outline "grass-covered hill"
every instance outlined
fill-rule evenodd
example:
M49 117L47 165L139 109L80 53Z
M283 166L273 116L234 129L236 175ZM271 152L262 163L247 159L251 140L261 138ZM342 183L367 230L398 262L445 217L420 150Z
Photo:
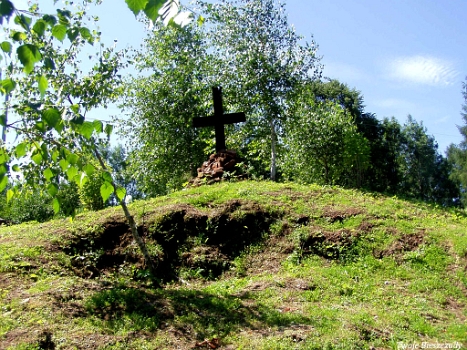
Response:
M31 223L0 228L0 349L400 349L406 346L443 345L467 347L467 219L464 212L448 211L423 204L338 188L246 181L194 188L156 199L132 203L131 208L151 253L158 261L158 278L163 288L154 288L119 207L77 216L74 220L60 220L42 224Z

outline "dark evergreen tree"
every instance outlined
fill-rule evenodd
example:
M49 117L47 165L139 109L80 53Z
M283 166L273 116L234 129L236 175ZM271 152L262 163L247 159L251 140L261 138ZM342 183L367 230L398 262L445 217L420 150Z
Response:
M450 205L455 204L459 194L458 188L454 182L450 180L448 175L451 171L448 162L438 152L438 146L433 136L428 136L422 122L418 123L409 115L406 124L402 127L401 151L398 161L401 174L401 179L399 183L399 193L405 196L419 199L424 201L435 202L445 205Z
M458 126L459 131L463 137L463 139L459 145L451 144L447 150L448 160L452 167L452 171L450 176L452 180L460 185L461 201L465 207L467 204L467 76L465 81L462 86L462 93L464 100L462 107L461 115L465 124L462 126Z
M359 133L368 141L370 162L370 166L365 169L365 171L359 173L360 178L358 182L359 186L369 190L395 194L397 190L397 185L400 179L397 168L397 162L396 157L399 151L400 126L395 119L386 119L381 123L373 113L368 113L364 111L364 102L363 97L358 90L349 88L346 84L342 83L335 79L325 81L314 81L309 84L310 90L314 93L316 102L321 102L330 101L339 104L345 111L351 115Z

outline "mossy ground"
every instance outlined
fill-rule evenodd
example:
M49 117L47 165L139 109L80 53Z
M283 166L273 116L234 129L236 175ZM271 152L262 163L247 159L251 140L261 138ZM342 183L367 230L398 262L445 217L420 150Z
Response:
M58 220L43 224L26 224L0 228L0 349L190 349L195 348L246 349L398 349L404 346L428 344L444 344L467 346L467 219L464 211L445 210L424 204L339 188L245 181L195 188L147 201L135 202L130 206L152 255L158 262L158 278L164 288L154 289L119 207L83 214L72 220Z

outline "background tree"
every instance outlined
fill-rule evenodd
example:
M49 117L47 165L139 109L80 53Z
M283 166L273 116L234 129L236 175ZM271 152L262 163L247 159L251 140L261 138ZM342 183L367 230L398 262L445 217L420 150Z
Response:
M448 160L452 167L452 172L450 176L452 180L459 184L460 188L461 200L465 207L467 204L467 76L462 85L462 93L464 100L462 107L461 114L465 124L457 127L463 138L459 145L450 144L447 151Z
M136 54L136 67L141 73L128 83L124 106L131 106L129 117L125 122L125 135L131 135L129 143L131 161L130 168L143 192L148 195L161 195L178 189L196 173L196 168L201 165L212 145L212 131L205 128L193 129L192 124L193 117L212 114L211 81L213 61L208 54L201 27L194 23L181 28L172 26L164 27L157 23L155 29L145 41L145 45L141 52Z
M358 187L362 187L373 191L377 191L395 194L400 178L398 173L397 160L400 144L400 124L394 119L385 119L381 121L372 113L365 112L364 99L360 92L351 88L335 79L328 80L316 80L308 84L309 88L314 95L317 102L324 102L328 101L339 104L353 119L359 133L367 140L370 151L370 166L366 167L364 171L358 173L357 181Z
M116 97L119 77L116 73L120 64L120 55L109 49L102 49L98 62L88 74L82 74L79 68L78 54L85 44L98 42L99 33L85 27L86 11L78 5L73 13L66 9L58 9L55 15L41 15L38 4L32 4L28 11L18 11L10 0L0 0L0 23L5 24L12 16L19 29L3 26L12 42L7 40L0 44L5 59L7 76L2 78L0 92L6 96L1 122L5 129L13 130L18 136L20 141L15 147L9 148L3 143L0 148L0 192L7 188L10 165L15 172L22 171L27 180L33 174L40 174L41 180L39 184L45 184L48 192L53 198L53 208L57 214L60 210L60 199L58 195L58 182L61 175L81 186L97 170L93 164L85 162L84 154L93 154L99 165L104 182L99 189L104 202L113 192L118 199L131 228L133 236L144 256L149 268L153 270L152 260L137 230L137 226L125 203L125 189L117 187L98 149L99 137L104 131L109 135L112 128L99 121L91 122L85 119L86 112L98 106L103 106ZM162 1L140 1L128 3L135 14L143 10L150 17L158 18L159 14L146 12L163 6ZM7 199L12 199L14 187L7 189ZM174 12L169 8L161 12L170 17ZM8 121L11 111L18 117L12 122ZM85 6L90 1L83 1Z
M399 184L399 193L411 197L427 201L440 203L446 205L452 205L459 196L458 187L447 177L450 171L448 163L445 160L437 151L438 146L434 138L426 134L426 129L421 122L417 122L409 115L401 133L402 138L399 161L398 161L401 174L401 180Z
M367 140L359 134L353 118L339 104L330 101L316 102L316 97L313 88L304 90L296 101L286 125L284 141L286 148L286 159L283 169L289 178L310 183L311 182L332 185L336 184L343 185L358 186L359 174L369 166L369 149Z
M248 117L246 125L233 129L238 132L230 140L235 142L237 149L243 149L249 159L259 159L268 167L271 180L276 180L279 145L282 136L284 123L286 119L289 97L302 82L317 78L320 73L319 59L316 55L317 47L314 42L302 44L303 38L295 33L294 28L288 24L284 4L274 0L247 0L229 1L225 0L215 4L203 4L206 14L206 20L210 29L210 44L222 61L218 79L225 88L226 95L230 97L235 109L245 111ZM266 156L269 152L269 162Z
M367 175L368 180L365 187L371 190L385 193L393 195L399 192L399 183L402 178L401 170L399 166L399 158L401 150L402 136L401 124L393 117L391 118L384 118L382 122L377 121L370 124L366 136L372 131L373 135L370 139L371 155L371 166L368 170Z

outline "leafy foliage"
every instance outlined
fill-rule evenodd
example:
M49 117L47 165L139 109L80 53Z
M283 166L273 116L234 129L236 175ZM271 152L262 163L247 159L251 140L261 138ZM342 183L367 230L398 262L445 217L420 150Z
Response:
M464 206L467 205L467 76L466 79L462 86L462 93L464 100L462 107L461 115L466 125L458 126L459 131L463 137L463 139L459 145L450 144L447 153L449 162L453 168L451 175L451 179L460 185L461 191L461 199Z
M302 82L318 78L320 74L319 58L316 54L317 46L314 42L302 43L303 39L288 22L283 3L273 0L239 0L221 2L216 4L204 4L209 29L210 44L218 54L220 59L219 78L236 109L245 111L248 117L246 125L237 129L238 133L234 136L235 146L240 149L251 159L260 159L269 170L269 178L276 180L278 158L280 157L280 143L283 136L283 127L288 115L287 110L290 99Z
M28 11L18 11L10 0L0 0L0 22L8 21L14 16L14 22L20 29L4 26L7 35L13 42L2 42L1 47L5 57L7 77L1 84L5 100L4 112L0 119L4 129L3 142L6 129L14 130L20 143L11 149L2 144L0 150L0 192L8 186L9 166L16 172L21 172L27 184L45 185L49 194L53 197L53 208L56 214L60 211L60 201L57 197L59 180L63 178L80 186L85 184L92 165L88 161L90 154L94 156L101 169L104 181L100 188L100 194L105 202L113 192L120 202L133 234L151 270L152 263L144 243L139 236L135 222L124 202L126 190L117 187L98 150L98 145L105 141L102 134L109 136L112 127L101 122L86 120L86 114L90 109L100 106L105 107L118 96L121 77L117 74L124 53L101 47L96 64L87 75L80 70L80 53L84 45L98 43L100 33L85 27L87 1L75 8L74 13L67 9L57 9L55 15L43 14L39 11L39 4L32 4ZM160 1L140 1L128 0L128 4L136 15L142 8L149 14L162 5ZM175 5L170 12L162 14L167 20L178 13L178 0L168 0ZM14 122L9 122L9 112L13 112L16 118ZM14 47L21 66L17 64L12 52ZM8 199L14 196L10 188L7 193Z
M211 106L210 83L213 65L204 42L202 29L195 24L181 28L173 26L164 27L156 23L156 30L145 40L145 48L135 56L141 75L131 80L128 85L128 91L123 106L132 106L129 117L126 122L126 135L131 135L130 146L132 150L130 168L142 189L148 195L165 194L181 187L196 172L196 168L204 161L206 147L212 147L212 131L205 128L195 129L191 126L193 117L209 115Z
M312 91L308 90L303 93L297 101L286 129L287 159L284 166L284 172L292 179L309 183L313 182L330 185L338 184L358 186L359 184L353 182L359 179L357 175L369 166L369 149L367 141L358 132L352 117L340 106L335 103L329 102L316 103Z
M14 131L20 141L12 150L8 150L2 162L6 168L9 163L14 163L15 172L22 171L26 181L33 183L34 174L41 173L45 176L37 184L48 182L49 194L56 196L61 174L69 181L82 185L85 181L86 174L83 169L86 165L83 155L93 149L95 142L99 142L97 136L105 128L100 121L85 121L86 112L95 107L105 105L116 98L118 94L119 78L116 73L120 67L123 53L117 53L110 49L104 50L93 68L86 74L81 71L79 55L85 44L99 41L98 33L83 27L84 11L73 14L66 10L57 10L57 15L41 15L37 5L33 5L28 12L31 18L17 12L14 22L22 24L24 31L13 30L6 27L7 33L13 34L13 38L17 37L19 45L16 51L27 75L21 74L21 68L14 65L9 52L5 56L11 60L7 70L10 80L15 82L15 89L4 88L4 92L9 98L5 106L5 116L9 112L14 114L15 119L12 123L4 117L4 127ZM55 209L59 210L59 201L55 201ZM32 18L37 18L31 30Z
M358 91L352 89L336 80L324 81L315 81L309 84L309 88L313 93L317 102L329 101L339 104L353 119L358 131L366 140L369 151L369 159L367 165L345 178L354 180L349 182L344 178L336 182L342 185L348 185L366 188L373 191L395 194L427 201L433 201L446 206L458 204L459 190L455 182L448 179L453 167L443 156L438 153L436 142L432 136L427 135L425 127L409 116L406 124L401 126L395 118L385 118L380 122L374 114L364 112L363 98Z
M12 223L20 223L30 221L45 222L57 216L56 212L60 216L72 216L81 206L77 185L74 183L68 183L62 182L57 189L54 186L54 196L50 195L50 190L44 190L26 185L16 184L10 190L15 192L14 197L8 200L4 194L0 199L0 217ZM60 209L55 211L54 207L54 199L60 203Z
M85 184L81 186L79 193L80 195L80 199L86 209L95 211L103 209L105 206L105 202L101 194L100 190L103 185L105 181L101 173L102 172L95 172L87 177L90 178Z
M5 196L2 199L2 207L1 214L2 218L14 223L19 223L31 221L44 222L54 218L54 211L52 205L52 197L46 192L35 189L25 188L16 195L14 201L6 202Z
M437 152L437 145L432 137L426 135L426 129L422 123L417 123L409 114L407 121L402 130L402 138L400 154L401 159L399 163L400 165L402 178L400 183L401 191L412 197L424 199L422 198L429 195L429 192L432 187L433 175L435 170L434 166L436 162Z

